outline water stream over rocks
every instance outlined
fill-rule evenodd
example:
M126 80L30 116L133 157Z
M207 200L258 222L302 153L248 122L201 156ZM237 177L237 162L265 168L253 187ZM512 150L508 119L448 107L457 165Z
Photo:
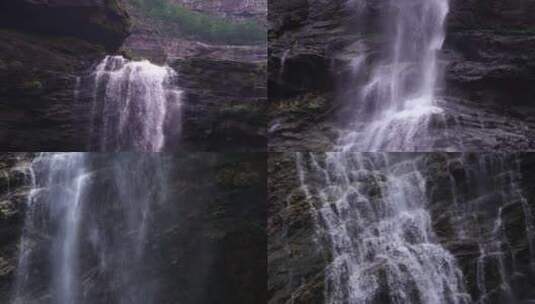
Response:
M519 303L535 297L526 287L525 283L535 276L535 227L533 204L527 195L522 163L527 156L514 154L404 153L299 153L296 158L298 181L311 210L317 244L324 251L328 261L324 270L324 303L460 303Z

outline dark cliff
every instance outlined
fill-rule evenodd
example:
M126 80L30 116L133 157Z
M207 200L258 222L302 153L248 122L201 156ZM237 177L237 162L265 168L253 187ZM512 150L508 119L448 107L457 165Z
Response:
M27 195L28 197L31 187L31 182L27 172L33 155L22 153L3 153L0 157L0 236L2 239L2 248L0 251L0 297L7 303L11 292L11 286L15 278L16 267L17 263L18 247L24 223L24 213L26 209Z
M79 133L79 127L73 113L74 112L76 78L98 61L107 53L116 51L129 33L129 18L121 3L115 0L95 1L59 1L1 1L0 6L0 35L3 42L0 48L0 107L2 114L0 141L5 150L19 151L54 150L78 150L86 144Z
M183 109L182 132L181 141L177 143L177 148L188 150L193 149L204 151L265 151L266 145L266 122L265 111L267 100L266 77L266 63L261 61L249 62L203 58L191 58L187 60L178 60L172 65L179 73L177 84L184 92L183 98L184 104Z
M255 19L261 23L265 23L265 20L267 8L267 1L265 0L244 1L238 0L225 0L207 1L177 0L172 1L176 3L197 11L210 13L237 20Z
M0 4L2 20L0 26L48 35L61 36L71 36L102 45L111 50L117 49L128 34L129 25L128 16L118 0L90 1L86 0L72 1L58 0L52 1L24 1L4 1Z

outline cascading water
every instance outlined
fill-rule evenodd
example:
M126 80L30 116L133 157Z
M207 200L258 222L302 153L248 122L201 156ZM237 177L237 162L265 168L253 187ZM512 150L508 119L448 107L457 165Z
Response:
M332 257L326 271L326 303L469 303L470 298L465 291L461 272L453 256L437 242L431 223L426 193L425 180L416 167L417 161L408 156L389 154L326 153L298 155L297 165L302 188L315 211L316 227L319 236L325 242Z
M153 303L156 290L156 280L144 266L149 263L144 249L150 240L149 236L152 207L165 197L166 174L157 156L146 155L141 157L129 153L114 155L102 154L94 155L83 153L45 153L34 160L32 165L33 187L29 195L23 236L21 241L15 288L12 303L51 303L64 304L87 303Z
M435 93L440 76L440 70L437 56L445 40L444 25L449 8L448 0L391 0L386 7L385 18L388 22L387 30L382 35L386 36L386 49L380 53L378 62L374 63L369 73L361 53L351 64L353 72L364 75L370 75L355 97L354 129L343 133L338 144L338 149L342 151L409 151L429 149L433 144L433 137L428 131L428 126L434 118L443 112L437 105ZM366 4L359 1L358 10L365 10Z
M533 166L532 155L509 153L462 154L458 153L338 153L297 154L297 170L300 189L309 205L314 225L314 233L326 260L324 276L325 303L373 304L378 303L530 303L535 297L535 292L529 287L535 276L535 213L530 186L533 176L527 166Z
M171 83L176 74L170 67L155 65L146 60L142 61L130 61L120 56L107 56L96 68L92 75L93 89L91 116L90 145L92 149L103 151L136 150L141 151L161 151L165 144L166 124L169 123L173 133L180 128L180 99L181 91L171 87Z

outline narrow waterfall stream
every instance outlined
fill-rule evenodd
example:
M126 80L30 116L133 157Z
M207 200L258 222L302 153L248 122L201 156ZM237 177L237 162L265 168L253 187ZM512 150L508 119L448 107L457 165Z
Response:
M515 277L526 271L531 272L535 271L535 220L533 216L533 210L525 195L522 185L521 162L517 154L490 154L481 154L476 157L468 155L449 162L462 164L467 181L466 185L460 185L456 200L464 203L459 205L458 222L455 226L458 239L464 240L476 239L479 252L476 265L476 272L477 303L483 304L492 303L497 299L506 303L515 303L519 301L515 284ZM521 252L515 238L511 234L511 214L516 214L518 223L513 223L520 229L516 232L517 236L525 235L525 252ZM475 215L488 219L474 228L468 218ZM522 269L517 265L520 260L526 260L527 269Z
M121 56L106 56L100 64L95 68L88 85L92 87L92 97L90 139L90 146L92 150L103 151L118 151L127 150L150 151L161 151L165 145L166 133L178 133L180 128L180 97L182 92L172 86L172 81L176 76L176 72L168 66L159 66L146 61L130 61Z
M354 120L358 127L343 133L339 139L338 150L345 151L426 151L432 146L434 140L428 130L428 125L443 112L437 104L435 93L441 79L438 58L438 53L442 47L445 37L444 23L449 9L448 0L390 0L382 13L386 24L384 31L378 35L387 37L382 50L378 54L379 59L370 66L363 63L369 59L359 55L352 61L351 68L355 74L370 75L353 98L355 106ZM368 4L358 1L356 10L362 10Z
M62 304L85 303L152 303L157 288L156 280L146 267L149 263L145 253L145 247L150 240L149 235L152 208L166 196L166 173L157 156L146 155L141 158L129 153L116 155L77 153L44 153L33 161L32 167L33 185L28 199L25 225L21 242L15 287L12 303L32 303L37 302ZM40 300L33 297L43 294L48 295Z
M533 205L526 197L519 155L510 154L342 153L299 153L296 160L299 185L310 206L317 243L328 256L324 277L324 303L408 303L444 304L449 303L518 303L535 295L524 287L522 280L535 276L535 225Z

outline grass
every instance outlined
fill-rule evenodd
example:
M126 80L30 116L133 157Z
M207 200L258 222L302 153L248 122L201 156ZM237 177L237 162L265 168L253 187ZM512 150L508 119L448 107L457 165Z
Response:
M169 3L168 0L131 0L133 4L150 17L171 25L181 34L186 36L195 37L202 41L230 44L261 44L266 42L266 30L256 22L252 21L235 22L219 17L193 11L178 5Z

